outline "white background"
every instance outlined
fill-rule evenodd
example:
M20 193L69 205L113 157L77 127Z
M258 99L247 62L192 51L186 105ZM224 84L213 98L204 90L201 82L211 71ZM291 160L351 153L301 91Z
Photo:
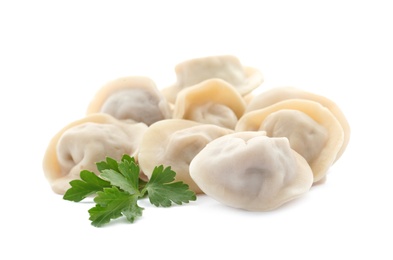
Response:
M393 87L392 7L385 1L166 1L0 1L0 58L1 168L0 259L38 258L43 259L158 259L218 259L353 259L361 257L368 259L392 259L393 224L392 203L393 194L392 147L392 95L387 92ZM42 158L50 138L66 124L83 117L88 103L98 89L107 82L120 76L143 75L152 78L161 89L175 82L174 66L185 59L232 53L245 65L255 67L264 73L265 81L260 90L290 85L326 96L336 102L344 112L352 127L351 141L344 155L330 170L326 183L312 188L308 194L272 212L247 212L226 207L205 196L200 196L195 203L166 209L153 207L143 202L144 216L132 225L120 220L101 228L91 227L87 211L93 204L68 202L52 192L42 172Z

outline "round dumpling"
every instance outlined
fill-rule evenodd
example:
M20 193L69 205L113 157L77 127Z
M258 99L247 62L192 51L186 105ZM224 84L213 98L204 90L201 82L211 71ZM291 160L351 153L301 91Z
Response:
M223 80L217 79L210 79L188 88L184 89L179 93L174 107L173 118L185 119L207 124L214 124L223 127L234 129L238 120L243 114L245 110L246 104L242 97L233 87Z
M344 133L344 140L339 152L338 153L335 160L337 161L341 156L344 152L349 142L350 136L350 127L348 122L345 116L341 110L336 103L329 99L323 96L312 93L293 87L277 87L259 94L252 99L247 106L246 111L247 112L267 107L276 103L282 101L289 99L304 99L314 101L319 103L323 106L330 110L330 112L334 115L341 125L343 129Z
M107 114L98 113L89 115L82 119L73 122L69 124L56 134L51 140L47 148L43 161L43 167L44 173L55 193L64 194L66 190L70 188L70 181L76 179L80 179L80 171L85 170L96 171L96 163L104 160L108 157L118 160L125 154L135 157L143 134L148 128L146 124L127 121L120 121Z
M334 162L343 144L344 138L344 132L340 124L336 118L328 109L317 102L300 99L290 99L273 104L265 108L246 113L239 121L236 127L236 131L265 131L267 136L274 137L284 137L288 138L291 148L304 157L311 167L314 175L314 182L322 180L325 176L329 168Z
M182 181L189 185L190 189L197 193L201 193L200 189L191 178L189 174L189 164L196 154L211 141L221 136L234 132L233 130L208 124L203 124L192 121L179 119L168 119L156 123L150 126L144 135L140 145L138 157L139 164L144 174L150 179L154 167L159 165L170 166L176 173L176 181Z
M162 90L162 91L169 102L175 103L177 94L183 89L198 84L203 81L216 78L221 79L234 86L237 91L243 96L249 93L263 83L263 77L261 72L255 68L242 66L238 58L230 55L223 55L221 56L211 56L187 60L178 64L175 68L177 78L177 82L173 85Z
M313 182L313 177L311 169L305 159L291 148L287 138L272 138L265 136L263 132L253 131L247 131L230 134L213 140L200 151L190 163L190 175L204 193L222 203L232 207L253 211L265 211L274 209L287 202L302 195L309 190Z
M152 80L146 77L136 76L131 76L117 79L108 83L99 90L89 105L87 110L87 114L96 113L107 113L120 120L129 119L149 125L157 121L170 118L171 116L171 112L169 104Z

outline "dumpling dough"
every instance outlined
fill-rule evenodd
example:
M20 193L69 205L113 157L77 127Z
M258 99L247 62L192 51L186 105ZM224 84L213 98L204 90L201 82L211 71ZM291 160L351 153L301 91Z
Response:
M221 79L234 86L237 91L243 96L249 93L263 83L263 77L261 72L255 68L242 66L238 58L230 55L224 55L220 56L211 56L187 60L179 64L174 68L177 76L177 82L173 85L162 90L162 92L169 102L175 103L177 94L183 89L198 84L203 81L216 78Z
M120 120L131 119L137 122L142 122L149 125L160 120L171 118L171 112L169 104L162 94L157 88L154 82L150 79L146 77L134 76L129 77L123 77L110 82L99 90L89 105L87 110L87 114L96 113L107 113Z
M142 171L150 178L153 171L154 167L159 165L170 166L176 173L176 180L184 182L189 185L190 189L197 193L201 193L200 189L191 178L189 174L189 164L196 154L208 143L218 137L234 132L233 130L207 124L202 124L188 120L174 119L169 119L158 122L150 126L144 135L139 149L138 160Z
M223 127L234 129L238 120L243 114L245 110L246 104L244 100L238 92L233 87L223 80L217 79L211 79L185 89L179 92L175 105L173 114L173 118L182 119L186 119L202 123L213 124Z
M195 156L190 165L190 175L197 184L206 194L228 206L253 211L267 211L278 207L286 202L298 197L308 191L312 185L313 181L312 171L303 157L291 149L287 138L268 138L263 132L247 131L227 135L216 139L211 142Z
M293 149L305 158L312 168L314 175L314 183L324 178L329 168L334 162L338 153L343 145L344 137L344 132L339 122L330 111L319 103L314 101L299 99L289 99L274 104L265 108L246 113L239 121L236 127L236 131L257 131L259 130L266 131L267 136L274 137L285 137L289 139L290 144Z
M148 128L146 124L118 120L109 115L100 113L86 116L85 118L72 122L56 134L51 140L47 148L43 161L43 167L44 173L55 193L62 194L70 187L69 182L75 179L80 179L80 170L89 170L97 173L96 163L104 160L107 156L119 161L124 154L133 156L137 156L137 150L143 134Z
M267 107L276 103L282 101L289 99L304 99L314 101L319 103L325 107L329 109L339 122L344 132L344 141L336 157L336 161L341 157L345 150L349 142L350 138L350 127L348 122L345 116L336 103L329 99L323 96L312 93L293 87L277 87L270 90L263 92L256 96L251 100L247 106L246 111L247 112Z

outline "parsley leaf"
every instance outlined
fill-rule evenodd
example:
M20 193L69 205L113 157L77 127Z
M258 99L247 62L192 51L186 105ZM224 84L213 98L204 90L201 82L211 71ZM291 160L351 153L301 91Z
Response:
M115 187L110 188L105 188L103 191L97 192L97 197L95 197L94 202L96 202L96 206L92 208L88 211L90 215L90 220L92 221L92 225L98 227L102 226L104 224L109 223L111 219L115 219L120 217L124 214L127 218L132 224L136 218L141 216L143 208L142 208L137 205L138 195L130 195L129 193L122 191Z
M154 168L152 175L148 183L146 184L145 189L148 193L148 196L151 203L156 206L169 207L174 203L180 205L183 203L187 203L190 201L196 201L196 196L194 192L190 190L188 185L181 182L174 182L176 173L169 167L164 168L162 165Z
M112 169L108 169L102 170L102 174L99 176L113 184L111 185L117 186L123 190L128 192L130 194L139 194L139 174L140 170L138 165L131 161L131 162L125 160L118 164L118 172Z
M116 171L118 171L118 165L117 161L107 156L106 161L97 162L96 165L99 172L102 172L103 170L112 169ZM124 157L124 155L122 159L123 161Z
M110 222L113 219L125 216L128 221L132 223L138 218L142 216L142 212L144 208L138 206L138 200L145 197L149 197L149 201L156 206L169 207L174 203L179 205L197 200L194 192L190 190L188 185L182 182L174 182L176 173L169 167L164 168L162 165L155 167L151 176L150 180L146 182L139 178L140 174L140 168L133 157L125 154L119 162L107 156L106 160L96 163L97 168L100 173L98 176L94 173L90 171L84 170L80 173L81 180L74 180L70 182L71 186L62 199L78 202L91 195L95 195L94 202L97 204L89 210L90 218L93 226L99 227Z
M71 201L77 202L81 201L87 197L99 191L101 191L106 187L111 187L110 183L100 178L93 172L86 170L80 171L80 176L81 180L72 180L70 183L71 187L66 192L63 197L63 199Z

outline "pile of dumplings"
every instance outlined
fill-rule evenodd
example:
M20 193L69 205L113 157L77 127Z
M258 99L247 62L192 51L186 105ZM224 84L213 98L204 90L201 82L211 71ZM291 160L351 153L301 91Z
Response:
M204 57L184 61L175 66L177 80L173 85L160 88L149 77L133 76L115 79L103 86L90 101L85 117L70 123L58 132L50 141L43 159L43 171L54 192L62 195L70 186L70 180L79 179L80 170L96 171L96 163L110 157L119 160L125 154L135 157L141 168L140 176L147 180L157 165L171 166L176 173L176 180L185 182L198 194L205 194L228 206L253 211L265 211L274 209L306 193L315 183L324 181L328 170L343 154L349 142L350 127L340 108L328 98L293 87L276 87L255 95L255 91L263 82L263 74L257 69L242 65L237 57L226 55Z

